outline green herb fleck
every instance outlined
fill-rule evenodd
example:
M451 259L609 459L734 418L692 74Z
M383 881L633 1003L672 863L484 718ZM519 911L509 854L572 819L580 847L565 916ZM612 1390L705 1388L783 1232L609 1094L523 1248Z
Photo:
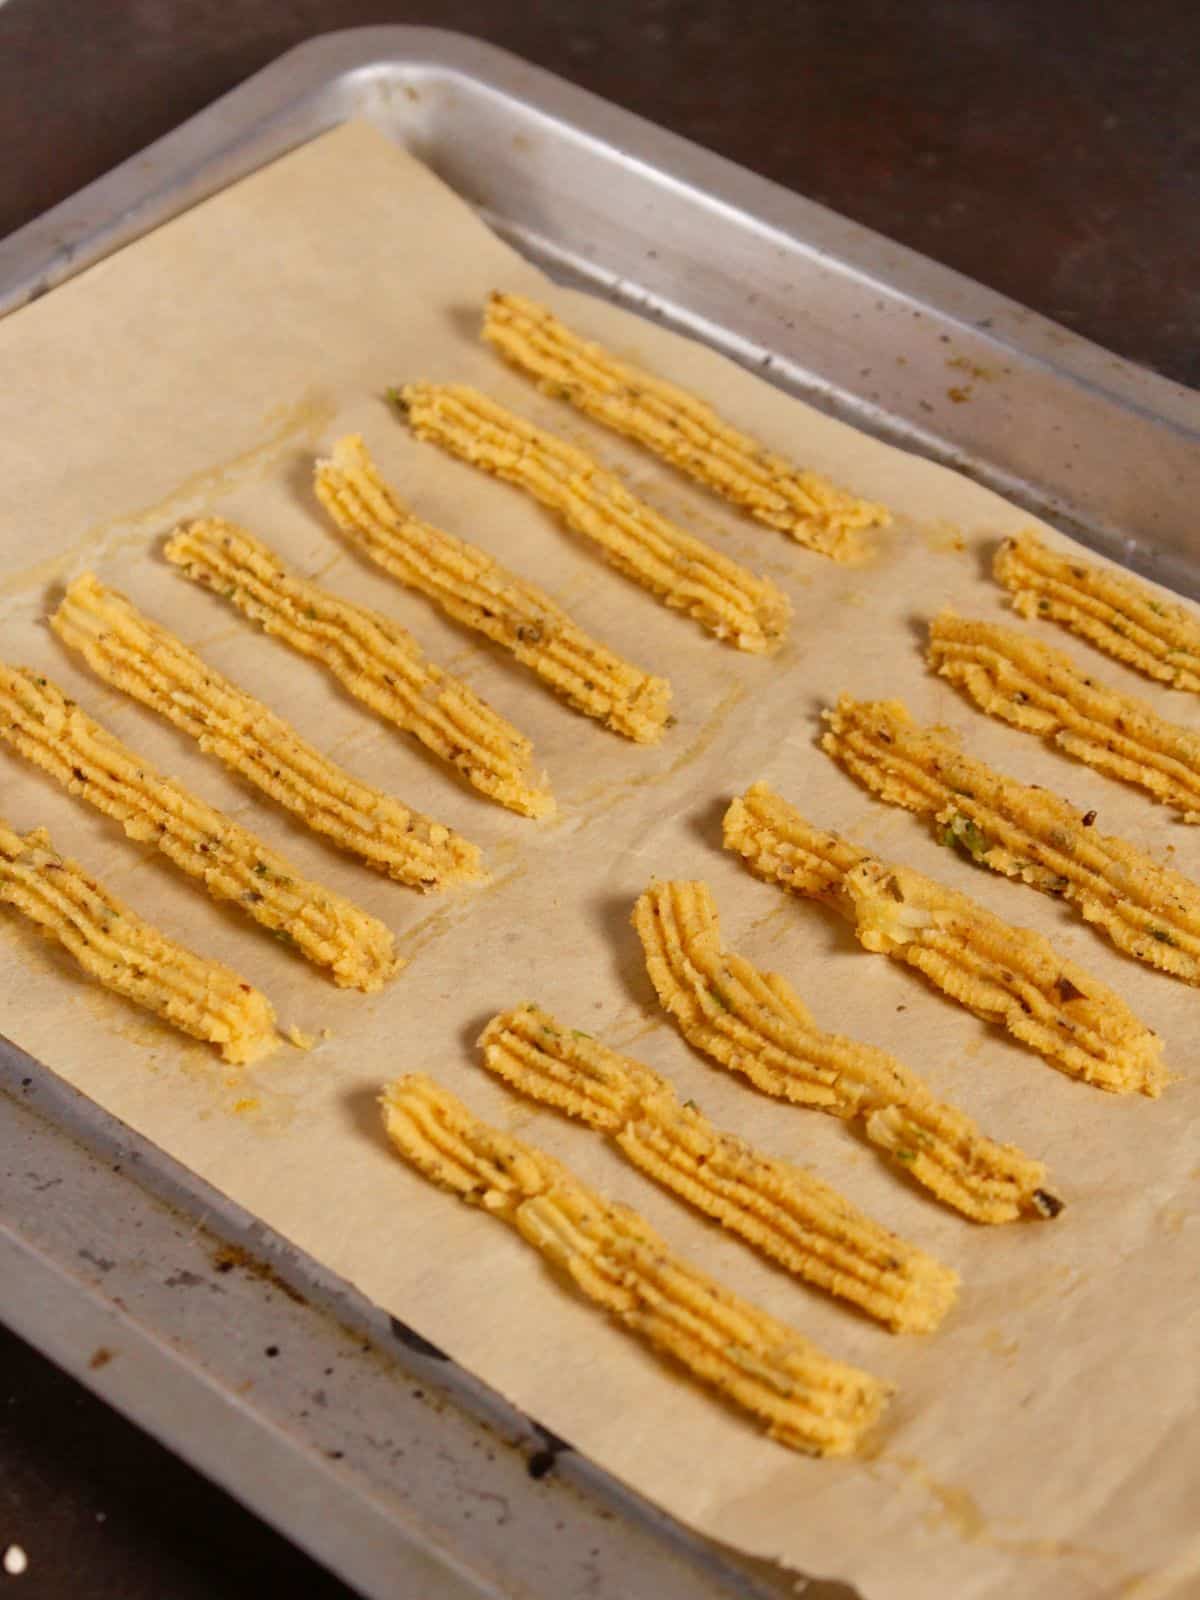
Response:
M1177 940L1170 932L1165 929L1156 927L1149 930L1152 936L1156 941L1173 947L1177 947Z
M264 863L260 862L255 864L253 871L256 876L264 876L267 872L267 867Z
M909 1148L898 1148L893 1153L898 1161L909 1165L917 1160L917 1151Z
M582 1030L572 1028L571 1031L574 1037L583 1039L593 1040L594 1036Z
M992 841L971 819L960 812L952 812L948 818L939 835L939 842L944 846L956 848L978 862L984 859L992 846Z

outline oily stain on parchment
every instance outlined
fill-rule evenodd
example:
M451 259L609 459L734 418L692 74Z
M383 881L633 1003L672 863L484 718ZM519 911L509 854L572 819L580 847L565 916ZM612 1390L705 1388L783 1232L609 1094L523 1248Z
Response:
M260 481L299 443L313 444L335 415L334 401L312 389L293 402L282 403L270 409L263 418L263 437L247 450L227 460L202 469L182 481L162 500L92 527L63 552L0 579L0 597L16 597L17 602L28 599L30 589L41 588L64 577L86 558L96 562L109 553L143 543L147 534L165 528L185 516L206 513L218 499L244 485ZM8 607L0 606L0 621L16 607L11 601Z
M769 931L766 936L756 942L761 948L772 949L781 943L795 926L796 905L779 896L778 902L743 925L739 931L740 936Z
M256 627L255 623L244 621L234 621L222 626L215 623L211 629L188 640L188 647L201 656L214 646L219 646L232 641L239 641L245 638L248 630L255 631Z
M981 552L992 549L998 541L998 536L992 536L981 541L958 523L946 518L923 518L901 513L895 517L889 531L900 547L907 548L918 544L930 553L949 556L968 555L974 550Z
M185 1082L206 1104L195 1113L202 1119L216 1111L231 1111L250 1097L255 1111L263 1108L262 1096L248 1088L248 1069L231 1067L220 1059L211 1045L190 1038L160 1018L135 1006L132 1001L95 985L94 980L84 979L73 999L74 1007L91 1018L98 1032L119 1038L135 1047L147 1074ZM239 1114L246 1114L247 1106L242 1106Z
M933 553L951 555L968 553L968 540L959 526L952 522L931 522L917 529L926 549Z
M23 967L37 971L65 973L74 986L72 1007L92 1020L97 1035L115 1036L137 1048L147 1075L181 1081L203 1103L194 1113L199 1121L218 1114L232 1114L266 1132L281 1133L292 1123L298 1104L311 1089L311 1077L306 1068L306 1054L286 1040L271 1057L250 1067L235 1067L221 1060L213 1045L192 1038L122 995L109 991L81 971L69 953L14 913L12 920L0 917L0 946L18 946Z
M200 1122L216 1115L232 1115L264 1132L282 1133L289 1127L308 1084L304 1082L292 1088L287 1082L289 1066L303 1066L305 1054L284 1040L278 1051L265 1061L249 1067L236 1067L222 1061L212 1045L191 1039L152 1014L141 1011L123 997L93 986L80 990L75 1002L105 1031L133 1045L143 1057L145 1069L150 1075L181 1081L202 1103L194 1113Z
M880 1465L894 1468L928 1494L931 1503L922 1520L931 1532L948 1531L957 1535L963 1542L1035 1560L1062 1562L1095 1569L1110 1582L1119 1563L1113 1552L1052 1538L1025 1537L1000 1531L1002 1522L990 1522L973 1495L963 1487L943 1482L932 1475L919 1458L880 1450L874 1460ZM1128 1579L1116 1578L1119 1584Z
M1138 1574L1126 1580L1113 1595L1113 1600L1200 1600L1200 1537L1190 1541L1178 1557L1163 1567Z
M985 1331L982 1341L983 1348L1003 1362L1005 1366L1012 1366L1020 1352L1020 1341L1007 1335L1000 1327L992 1327Z
M1179 1234L1196 1213L1178 1205L1165 1204L1156 1212L1156 1219L1163 1232L1169 1235Z
M509 845L506 850L503 842L492 849L493 860L507 858L510 863L505 871L496 871L487 883L460 889L452 901L444 903L404 931L397 939L398 952L407 962L411 962L434 946L438 941L473 915L480 898L488 898L525 877L531 868L527 861L516 859L518 846ZM402 972L394 982L404 983Z
M571 820L574 824L573 831L583 831L618 807L625 799L638 792L664 784L692 765L706 753L718 737L731 714L746 698L748 691L744 684L732 683L689 744L660 772L637 775L614 782L600 783L562 799L562 806L579 808Z
M624 1053L639 1041L667 1028L669 1024L663 1015L647 1014L641 1007L628 1003L618 1013L612 1025L607 1028L604 1041L609 1047Z

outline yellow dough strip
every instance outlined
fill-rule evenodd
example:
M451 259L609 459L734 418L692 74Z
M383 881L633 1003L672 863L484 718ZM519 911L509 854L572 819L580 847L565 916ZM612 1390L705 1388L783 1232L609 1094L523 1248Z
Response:
M479 1039L486 1067L519 1091L607 1134L636 1167L800 1278L854 1304L897 1332L932 1332L956 1300L958 1275L866 1216L829 1185L800 1168L765 1155L735 1135L717 1130L691 1102L682 1106L669 1082L637 1061L623 1057L534 1006L526 1005L492 1018Z
M512 413L466 385L409 384L394 396L416 436L467 462L518 487L558 514L572 531L597 544L611 566L673 608L684 612L719 638L749 653L774 653L784 640L792 603L773 583L752 573L684 531L637 497L586 453Z
M531 742L461 681L427 660L413 636L385 616L342 599L289 569L276 552L242 528L217 517L181 527L166 544L165 556L191 579L228 598L242 614L300 654L320 662L346 690L377 715L416 739L486 796L521 814L537 817L553 813L554 799L533 775Z
M566 400L588 416L641 445L695 481L770 527L783 531L802 544L836 560L851 560L860 554L864 530L891 522L887 510L843 491L815 472L800 469L725 422L713 409L693 395L615 357L604 348L573 333L545 307L516 295L492 294L487 306L482 335L502 356L552 396Z
M332 518L353 545L396 579L432 599L446 614L503 647L574 708L638 743L656 743L667 725L671 690L667 680L647 674L589 637L547 593L505 569L485 551L415 518L380 476L360 436L347 436L336 442L331 458L317 462L314 490Z
M225 1060L240 1065L257 1061L280 1045L273 1008L267 998L224 965L197 955L155 929L108 892L77 863L56 853L44 828L20 837L0 818L0 903L10 905L66 950L83 971L107 989L148 1010L187 1034L216 1045Z
M52 682L29 669L15 670L0 662L0 739L68 790L119 822L131 839L152 844L185 873L202 883L213 899L233 902L248 916L317 965L328 968L339 985L373 993L399 968L391 933L385 925L337 893L303 878L287 859L248 830L162 774L86 714Z
M721 949L718 915L710 893L702 882L654 882L636 903L633 918L656 994L687 1042L721 1066L745 1077L761 1092L849 1120L860 1119L867 1139L890 1155L931 1194L975 1221L998 1225L1023 1215L1054 1217L1063 1203L1044 1188L1045 1168L1015 1148L989 1140L963 1112L935 1100L920 1079L883 1050L819 1030L805 1004L781 975L761 972L736 954Z
M1078 966L1059 958L1047 939L1035 931L1009 925L967 898L910 869L885 863L833 833L818 830L763 783L756 784L729 806L724 823L724 840L756 873L801 895L826 901L847 916L864 948L886 954L919 970L935 987L986 1020L1002 1024L1011 1035L1063 1072L1111 1092L1159 1095L1166 1079L1159 1037L1138 1020L1118 996Z
M791 1448L819 1455L848 1455L855 1450L884 1407L889 1389L869 1374L827 1356L804 1337L680 1259L636 1211L603 1198L553 1159L476 1119L460 1101L424 1076L411 1074L386 1086L381 1101L386 1130L397 1151L426 1178L510 1224L580 1293L657 1352L676 1361L707 1386L755 1417L772 1437Z
M1050 551L1032 530L1003 542L992 567L997 581L1013 593L1013 607L1021 616L1055 621L1118 661L1151 678L1185 691L1200 692L1200 618L1130 575Z
M962 752L951 737L916 724L900 701L859 702L844 695L827 717L823 746L846 770L882 799L932 819L941 841L987 867L1072 903L1085 919L1103 930L1119 950L1195 985L1200 982L1200 887L1120 838L1096 831L1094 812L1083 813L1042 787L1023 785Z
M1200 735L1158 716L1150 704L1101 684L1064 653L1041 644L1021 631L942 613L931 625L926 659L937 672L965 691L985 713L1049 740L1055 748L1102 773L1144 789L1157 800L1175 808L1186 823L1200 822Z
M346 772L301 738L288 723L213 670L169 632L141 615L124 597L87 574L72 582L50 623L63 642L80 653L99 677L167 718L230 768L316 831L394 879L422 889L439 888L483 875L478 847Z

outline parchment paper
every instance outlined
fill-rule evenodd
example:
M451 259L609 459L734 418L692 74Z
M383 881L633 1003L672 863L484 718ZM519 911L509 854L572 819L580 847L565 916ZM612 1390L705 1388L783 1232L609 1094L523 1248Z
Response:
M970 615L1011 618L983 566L998 538L1029 520L994 494L819 415L710 353L612 308L548 287L422 167L365 126L347 126L284 158L3 322L0 338L0 655L42 667L122 736L393 925L412 966L379 998L342 993L103 820L0 751L0 812L21 829L40 823L141 911L265 987L286 1022L333 1036L240 1073L99 992L12 917L0 920L0 1030L637 1489L706 1534L810 1573L853 1581L870 1600L1193 1595L1200 1561L1200 1156L1195 992L1123 958L1060 906L941 850L921 822L868 799L815 748L816 712L839 692L902 695L916 716L943 720L998 767L1097 809L1100 825L1200 870L1200 841L1165 811L981 716L922 667L919 623L945 601ZM873 1451L848 1464L798 1458L673 1373L561 1287L518 1237L412 1176L381 1139L374 1097L383 1079L410 1068L433 1072L483 1114L533 1139L648 1216L680 1249L823 1344L899 1385ZM935 1338L897 1338L788 1279L634 1173L591 1132L530 1108L483 1074L471 1043L491 1011L528 997L663 1070L716 1121L814 1169L963 1274L962 1304ZM976 1228L924 1198L833 1120L767 1099L691 1054L657 1012L627 916L651 874L705 877L715 889L728 944L791 978L824 1024L888 1046L996 1134L1045 1157L1070 1206L1056 1223ZM1006 918L1044 930L1162 1032L1179 1079L1159 1102L1114 1099L1064 1078L885 959L862 953L837 919L755 880L719 847L719 816L730 795L761 776L822 822L967 891ZM105 690L63 652L41 620L62 578L90 565L357 772L478 839L495 871L490 888L422 899L308 837L157 719ZM336 691L327 678L171 572L157 550L176 519L213 510L241 520L339 591L387 610L531 734L562 804L557 823L540 826L492 807ZM476 340L481 302L493 286L543 295L582 328L698 391L764 439L897 511L897 525L870 567L842 569L739 516L530 388ZM413 441L383 403L385 385L416 378L471 380L614 462L658 505L783 585L797 606L790 644L773 662L737 655L620 578L522 496ZM356 429L417 510L537 578L601 638L673 680L679 721L659 748L636 748L568 710L515 665L346 552L309 492L313 453ZM1197 704L1094 658L1098 671L1194 726Z

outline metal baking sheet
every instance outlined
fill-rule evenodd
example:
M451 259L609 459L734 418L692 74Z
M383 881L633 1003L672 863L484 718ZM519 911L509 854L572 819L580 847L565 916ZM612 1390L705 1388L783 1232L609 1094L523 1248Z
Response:
M399 27L338 34L308 43L73 199L0 244L0 312L11 310L285 150L352 116L366 117L426 161L508 240L552 273L703 338L777 384L879 436L970 473L1096 547L1200 598L1200 548L1192 528L1200 476L1200 398L855 225L494 49L451 34ZM369 1596L408 1590L426 1595L768 1596L796 1592L795 1580L717 1549L656 1512L182 1168L0 1039L0 1316ZM811 1600L849 1591L814 1583Z

